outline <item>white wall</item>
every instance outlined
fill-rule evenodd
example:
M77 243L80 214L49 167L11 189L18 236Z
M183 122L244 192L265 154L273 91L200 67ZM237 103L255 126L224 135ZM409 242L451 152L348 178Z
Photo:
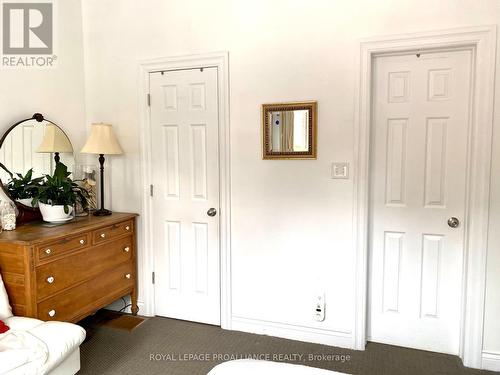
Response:
M86 132L85 125L83 51L81 12L80 0L66 0L57 2L56 27L56 34L58 49L55 51L58 57L58 66L54 69L48 70L32 69L26 70L20 69L0 70L0 134L4 133L12 124L23 119L31 117L35 112L39 112L57 124L68 133L75 150L79 150L84 144Z
M138 91L137 72L138 60L158 57L226 50L230 53L231 118L233 314L240 317L350 333L352 320L353 264L352 227L352 180L331 180L328 175L331 161L353 161L353 120L356 73L355 62L358 52L358 38L439 29L500 23L500 3L496 0L384 0L342 1L320 0L185 0L181 1L85 0L83 4L85 65L88 121L108 121L114 124L126 155L113 159L112 180L112 209L141 212L141 192L137 98ZM260 154L260 104L268 102L314 99L319 101L318 159L314 161L262 161ZM495 152L486 323L485 349L500 352L500 330L497 323L500 312L500 277L497 271L500 260L500 126L497 113L495 128ZM312 321L312 297L318 289L327 293L327 318L322 324ZM500 109L499 93L496 108Z

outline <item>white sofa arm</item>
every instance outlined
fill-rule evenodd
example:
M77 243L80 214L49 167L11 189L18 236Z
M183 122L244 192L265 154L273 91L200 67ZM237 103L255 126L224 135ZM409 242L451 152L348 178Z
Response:
M45 365L45 369L48 371L52 370L64 361L68 355L78 349L82 342L84 341L86 334L85 330L80 326L70 323L52 321L48 321L29 330L30 333L44 342L47 346L49 353L48 361Z

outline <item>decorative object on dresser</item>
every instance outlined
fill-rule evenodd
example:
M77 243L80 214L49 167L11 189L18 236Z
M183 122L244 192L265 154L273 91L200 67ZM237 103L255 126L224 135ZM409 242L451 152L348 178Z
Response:
M100 196L101 204L100 209L94 212L94 216L103 216L110 215L111 211L104 208L104 164L105 160L104 155L115 155L122 154L123 151L113 131L112 125L108 124L101 123L97 124L92 124L91 132L87 141L81 151L83 153L99 154L100 172Z
M110 216L96 217L92 215L77 218L68 224L55 226L41 223L30 223L20 227L16 231L0 233L0 268L11 302L14 314L46 320L54 320L76 322L122 297L130 294L133 314L137 314L136 255L135 214L123 213L114 213Z
M0 202L0 219L1 229L8 231L16 229L16 211L14 203L7 201L3 202Z
M76 216L86 216L90 212L94 212L97 208L97 192L96 188L97 182L97 165L86 165L80 164L75 167L75 171L73 173L74 178L76 179L81 187L86 190L88 194L87 209L82 208L78 204L76 207Z
M30 118L24 119L14 124L5 132L0 141L0 186L8 197L15 203L19 212L17 216L17 223L20 224L41 219L41 215L38 207L32 207L31 202L34 187L39 179L44 175L53 173L56 164L56 159L71 167L75 164L71 143L64 131L53 122L46 119L41 113L36 113ZM50 150L54 150L54 158Z
M317 149L317 101L311 101L309 102L299 102L268 104L262 105L262 126L263 148L263 159L316 159Z

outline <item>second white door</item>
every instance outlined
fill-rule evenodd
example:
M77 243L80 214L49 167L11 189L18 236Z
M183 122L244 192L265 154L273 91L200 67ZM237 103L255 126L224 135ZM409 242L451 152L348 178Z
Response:
M157 315L212 324L220 326L219 218L218 111L217 67L152 73L150 75L152 153L153 209L153 239L155 259L155 307Z
M370 340L385 343L453 354L459 353L464 242L467 156L471 70L471 54L468 50L447 52L378 57L374 61L374 87L371 168L370 271L370 304L368 334Z

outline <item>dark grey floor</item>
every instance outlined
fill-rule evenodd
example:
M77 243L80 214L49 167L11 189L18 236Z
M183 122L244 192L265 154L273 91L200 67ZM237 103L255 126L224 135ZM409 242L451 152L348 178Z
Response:
M238 357L250 355L269 356L272 360L274 355L288 356L285 361L352 374L381 375L457 375L496 374L492 372L467 369L463 367L459 358L453 356L372 343L368 344L366 351L361 352L258 335L223 330L218 327L157 317L147 320L131 332L103 327L88 327L88 338L81 348L81 358L82 368L79 374L84 375L116 374L124 375L151 374L174 375L204 375L217 364L223 361L220 356L229 356ZM309 354L339 356L331 359L309 361ZM189 355L198 357L198 360L185 360ZM157 356L161 360L152 360L150 356Z

